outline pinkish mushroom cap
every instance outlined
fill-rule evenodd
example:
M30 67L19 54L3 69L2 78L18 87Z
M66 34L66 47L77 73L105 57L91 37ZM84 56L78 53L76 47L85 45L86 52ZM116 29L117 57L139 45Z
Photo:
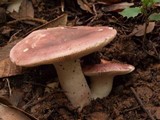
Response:
M106 76L106 74L109 75L113 75L113 76L126 74L131 72L135 69L134 68L132 65L120 63L112 62L107 62L109 63L96 64L92 66L87 66L83 68L83 71L86 76L97 76L105 74Z
M38 30L33 32L13 47L10 53L10 55L11 61L18 65L23 66L33 66L58 62L76 59L91 53L100 49L106 45L113 40L113 39L116 35L116 30L110 27L93 27L81 26L77 26L75 27L59 27L51 28L43 30Z
M91 90L92 98L94 99L98 98L102 98L108 96L111 91L113 83L113 80L114 76L119 75L121 75L126 74L131 72L135 69L134 66L127 64L113 62L107 61L102 60L100 64L96 64L92 66L87 66L83 68L83 71L85 75L91 77Z
M21 41L14 46L10 52L10 57L11 61L17 65L22 66L33 66L45 64L54 64L55 67L58 75L61 86L65 91L66 94L68 98L71 102L74 107L80 107L80 110L81 109L90 102L90 90L88 86L84 76L82 72L80 64L78 59L81 57L91 53L100 49L106 45L111 42L116 35L116 30L110 27L98 27L80 26L77 26L73 27L58 27L41 30L34 31Z

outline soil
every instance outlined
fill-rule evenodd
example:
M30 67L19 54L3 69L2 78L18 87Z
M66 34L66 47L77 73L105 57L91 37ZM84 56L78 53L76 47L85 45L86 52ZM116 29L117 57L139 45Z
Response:
M6 79L9 80L12 92L11 102L16 104L16 106L24 110L30 114L41 120L151 120L160 120L160 26L160 22L156 22L154 30L150 33L146 34L146 39L142 40L144 36L137 37L133 35L128 36L133 30L135 25L140 24L144 22L144 15L129 19L124 18L115 11L107 12L100 8L106 7L102 4L95 4L95 10L97 15L88 12L80 8L78 4L74 1L69 2L65 1L64 6L64 10L68 15L68 25L87 25L94 26L98 25L114 27L118 32L117 37L108 45L100 51L82 58L85 64L94 64L99 62L101 58L112 61L117 61L130 64L135 66L135 70L129 74L121 76L116 76L114 79L114 83L112 91L108 97L94 100L79 113L74 109L65 96L64 92L59 85L56 77L57 77L54 67L52 65L48 65L30 68L24 74L3 78L1 78L0 85L0 95L9 96ZM6 23L13 20L9 15L5 15L5 20L1 21L1 26L0 43L1 47L5 46L13 35L18 32L15 36L17 40L20 38L36 26L29 25L24 22L20 22L10 25ZM34 5L35 18L42 18L48 21L55 19L62 14L60 1L40 0L36 2L33 0ZM54 89L46 87L49 83L53 83ZM2 5L2 9L7 7Z

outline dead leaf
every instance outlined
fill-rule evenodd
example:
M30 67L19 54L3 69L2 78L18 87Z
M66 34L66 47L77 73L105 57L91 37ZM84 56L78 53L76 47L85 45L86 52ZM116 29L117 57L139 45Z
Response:
M26 18L34 18L34 11L32 3L28 0L24 0L22 1L21 2L21 3L18 9L19 10L10 10L10 16L15 19Z
M0 103L4 104L8 106L19 106L17 105L21 102L19 101L22 101L22 96L23 98L24 92L20 89L12 89L12 94L10 96L6 95L1 94L3 95L0 94Z
M61 14L63 15L59 16L56 18L50 21L42 26L41 27L42 29L55 27L60 26L66 26L68 19L68 15L66 14Z
M8 105L12 105L12 104L8 98L1 96L0 97L0 103L1 103L8 106Z
M21 117L26 116L28 118L30 119L28 120L38 120L38 119L28 113L21 109L17 107L13 106L13 104L11 102L13 101L9 100L7 99L9 98L5 98L0 96L0 116L0 120L1 120L2 116L1 117L1 112L4 112L2 111L1 110L4 110L5 112L5 109L11 111L6 113L8 114L6 115L11 116L9 114L11 113L13 116L15 112L17 117L18 115L18 117L21 116L23 116ZM21 119L17 119L19 118L15 119L2 119L5 120L21 120ZM27 119L23 119L22 120L26 120Z
M51 82L53 83L49 83L46 85L45 92L49 92L48 93L52 91L50 90L55 90L53 89L58 88L58 82ZM55 79L58 81L58 78Z
M87 1L79 0L77 0L77 2L81 9L88 12L93 14L93 12L91 8L91 7Z
M5 46L0 48L0 61L5 59L9 57L9 53L12 47L22 39L17 39L19 40L15 40L14 42L9 43Z
M21 109L17 107L10 106L10 108L14 109L21 112L31 119L32 120L39 120L30 114Z
M19 12L19 18L28 18L26 17L34 18L34 11L33 6L31 2L32 1L27 0L23 0L23 2L21 4Z
M16 12L18 13L19 11L20 6L23 0L17 0L8 5L7 10L7 11L11 12L11 13L15 11Z
M143 36L145 31L145 24L141 25L136 25L132 32L132 33L129 34L129 36L132 35L139 36ZM152 32L155 26L155 22L149 22L148 26L147 27L146 33L148 33Z
M1 61L0 62L0 78L5 77L14 76L12 75L22 74L22 70L23 72L22 67L19 67L12 63L9 58L7 58Z
M24 114L22 112L15 109L9 107L3 104L0 104L0 119L5 120L32 120Z
M18 106L18 105L22 100L24 93L21 89L12 89L12 93L9 97L8 99L12 105L13 106Z
M120 3L109 5L111 6L102 7L102 10L106 12L114 11L118 11L126 8L134 5L134 3L122 2L124 3Z

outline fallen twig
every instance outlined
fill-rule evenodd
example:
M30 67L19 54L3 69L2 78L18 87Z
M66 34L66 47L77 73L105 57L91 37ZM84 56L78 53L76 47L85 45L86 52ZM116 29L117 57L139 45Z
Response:
M25 110L29 107L33 106L43 101L52 95L54 93L51 93L38 100L33 102L31 100L31 104L30 102L22 107L23 109L24 110Z
M40 23L44 24L48 22L47 21L42 19L34 18L19 18L21 19L14 20L7 23L8 25L15 24L18 22L27 21L31 21Z
M127 109L121 112L124 113L129 112L137 109L141 107L139 106L135 106L135 107L128 109Z
M150 111L147 110L142 102L142 100L141 100L133 87L130 88L133 93L135 97L135 98L141 107L146 113L151 120L155 120L153 116L151 115Z

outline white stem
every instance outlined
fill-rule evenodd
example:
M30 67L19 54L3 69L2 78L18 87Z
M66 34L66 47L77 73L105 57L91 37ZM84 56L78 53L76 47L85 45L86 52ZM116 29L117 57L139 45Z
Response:
M79 111L80 110L85 106L90 103L91 93L89 87L83 74L81 68L79 60L74 60L72 61L68 61L54 64L55 67L57 71L58 76L61 86L65 92L66 95L74 107L77 108L79 107Z
M91 87L90 85L91 89L92 99L100 98L104 98L104 97L108 96L112 89L113 81L113 76L109 76L101 75L99 76L92 76L91 79Z

